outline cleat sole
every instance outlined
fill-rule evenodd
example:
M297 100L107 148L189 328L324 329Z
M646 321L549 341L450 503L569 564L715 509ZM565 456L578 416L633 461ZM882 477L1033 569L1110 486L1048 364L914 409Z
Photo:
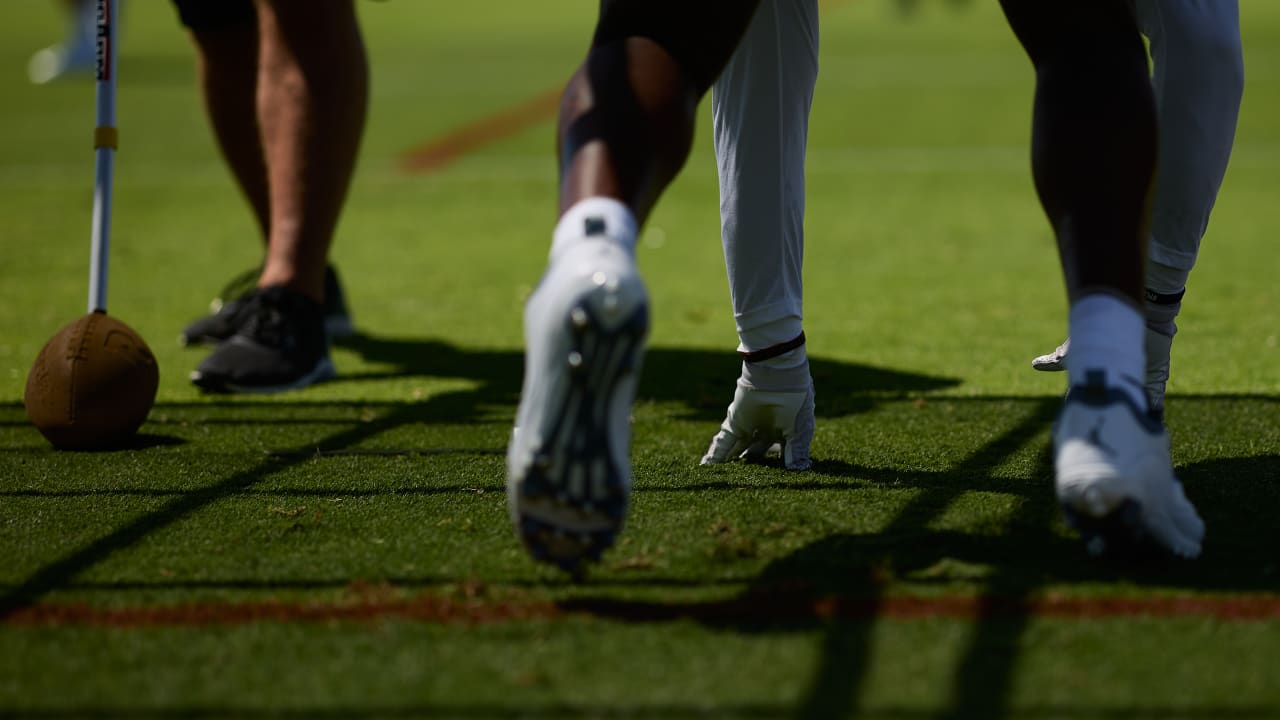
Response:
M630 467L620 467L611 448L611 412L619 386L638 371L648 327L648 303L641 302L623 322L605 324L588 303L589 297L576 304L566 319L566 328L573 340L567 358L567 390L550 416L556 420L543 431L548 444L534 450L532 459L518 476L513 492L514 510L521 539L535 559L553 564L570 573L579 574L587 562L598 562L604 552L614 545L626 519L630 487Z

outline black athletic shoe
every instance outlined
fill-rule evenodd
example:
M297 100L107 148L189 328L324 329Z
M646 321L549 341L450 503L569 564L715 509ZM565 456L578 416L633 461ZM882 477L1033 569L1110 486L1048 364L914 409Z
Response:
M302 295L280 286L273 286L250 292L241 298L242 307L237 311L244 321L232 336L221 343L191 374L191 381L203 389L215 392L246 392L269 393L301 388L334 377L336 373L330 358L321 305Z
M260 266L237 274L210 304L210 314L194 321L184 328L179 339L180 345L218 344L234 335L248 317L245 301L248 296L256 290L256 283L261 271ZM324 322L326 331L331 339L347 337L354 333L354 327L342 287L334 267L330 265L326 268L325 283Z

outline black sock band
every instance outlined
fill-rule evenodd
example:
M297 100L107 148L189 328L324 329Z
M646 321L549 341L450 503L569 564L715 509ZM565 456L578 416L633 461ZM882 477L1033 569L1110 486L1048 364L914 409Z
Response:
M1164 294L1156 292L1149 288L1145 288L1145 299L1149 302L1160 305L1172 305L1181 301L1186 292L1185 288L1177 293L1168 294Z
M803 330L799 335L791 340L756 351L750 352L739 352L745 362L752 363L756 363L777 357L801 346L805 344L805 336Z

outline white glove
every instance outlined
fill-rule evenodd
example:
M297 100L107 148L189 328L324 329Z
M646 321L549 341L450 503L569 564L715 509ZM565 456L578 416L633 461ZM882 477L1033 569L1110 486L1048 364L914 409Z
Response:
M809 451L815 428L813 383L810 378L807 391L798 392L760 391L739 378L734 398L719 431L712 440L708 450L701 460L702 465L726 462L734 459L759 460L774 447L779 447L785 467L790 470L805 470L811 466Z
M1066 360L1069 350L1070 338L1068 338L1051 353L1039 356L1032 360L1032 368L1039 371L1057 372L1066 370Z

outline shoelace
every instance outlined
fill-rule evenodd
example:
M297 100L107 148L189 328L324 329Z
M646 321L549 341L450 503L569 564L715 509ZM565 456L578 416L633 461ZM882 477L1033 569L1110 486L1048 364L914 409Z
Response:
M267 290L254 291L245 299L247 318L241 333L266 346L284 349L292 349L298 344L296 335L288 318L289 310L286 306L289 300L288 295L276 289L272 288Z

